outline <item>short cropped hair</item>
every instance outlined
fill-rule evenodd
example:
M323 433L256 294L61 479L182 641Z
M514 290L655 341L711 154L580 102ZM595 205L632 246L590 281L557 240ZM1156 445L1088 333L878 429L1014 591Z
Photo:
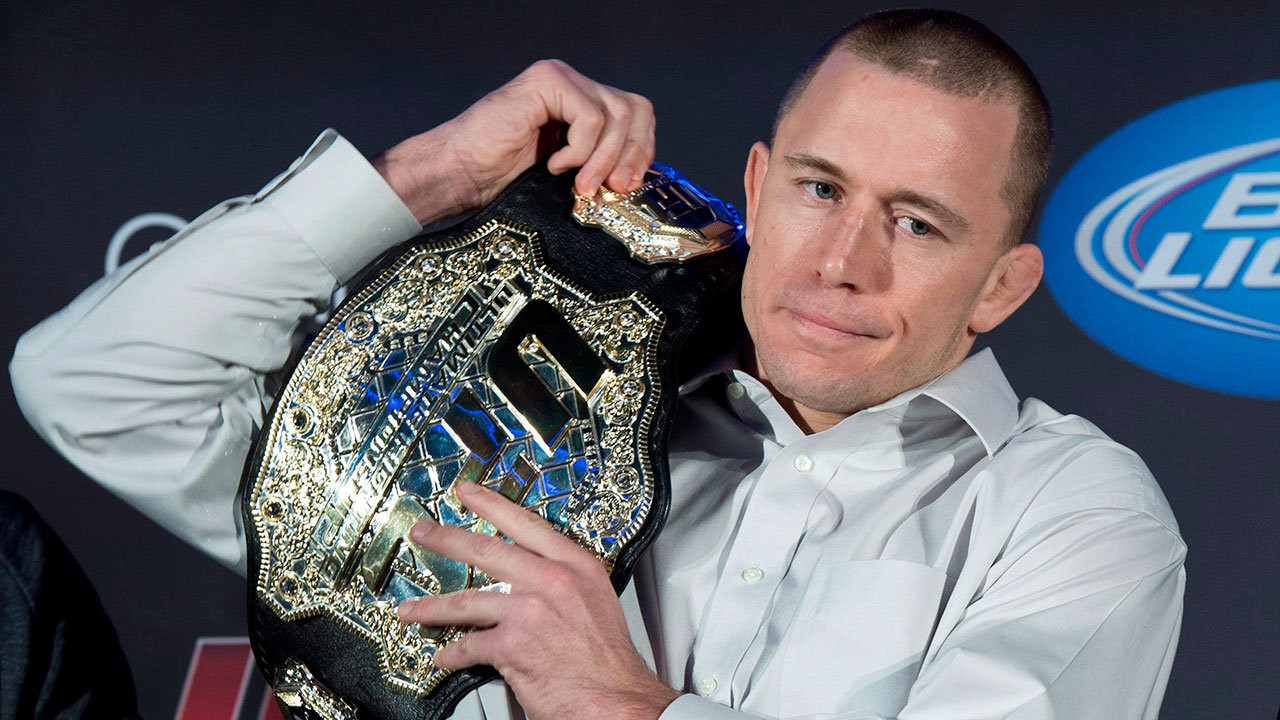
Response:
M1010 160L1010 168L1000 193L1012 214L1005 240L1007 248L1017 243L1029 230L1048 171L1052 150L1051 120L1048 102L1034 74L1019 55L995 33L971 17L952 11L932 9L897 9L868 14L840 31L823 45L793 83L780 105L773 127L774 137L783 118L796 104L823 62L835 51L846 51L861 59L955 96L1016 104L1019 120Z

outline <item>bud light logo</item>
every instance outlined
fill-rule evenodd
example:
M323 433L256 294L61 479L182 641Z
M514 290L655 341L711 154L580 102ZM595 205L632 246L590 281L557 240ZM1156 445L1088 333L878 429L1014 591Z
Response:
M1039 231L1046 262L1046 281L1057 302L1077 325L1112 351L1154 372L1200 387L1262 398L1280 398L1280 122L1280 81L1268 81L1207 93L1170 105L1130 123L1098 144L1069 171L1051 196Z

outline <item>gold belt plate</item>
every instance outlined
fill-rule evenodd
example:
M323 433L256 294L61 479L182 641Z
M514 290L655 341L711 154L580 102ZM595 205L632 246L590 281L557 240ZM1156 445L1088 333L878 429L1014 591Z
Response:
M251 527L261 549L255 593L286 622L322 615L375 647L386 684L419 697L427 694L450 673L433 665L433 653L466 630L400 624L395 608L402 599L474 589L502 592L510 589L501 580L418 547L407 538L410 527L422 517L492 535L494 528L465 509L452 491L458 482L478 482L535 511L608 564L644 524L653 503L653 473L648 450L654 430L650 408L657 406L656 347L665 321L655 306L638 294L598 298L544 267L537 231L498 218L457 240L417 246L404 253L338 311L307 350L281 394L264 435L265 449L248 485Z

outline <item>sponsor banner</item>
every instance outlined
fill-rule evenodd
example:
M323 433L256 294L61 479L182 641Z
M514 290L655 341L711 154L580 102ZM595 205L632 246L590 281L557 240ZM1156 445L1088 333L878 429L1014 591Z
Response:
M280 710L255 663L248 637L201 637L197 641L174 720L285 720Z
M1280 398L1280 123L1280 79L1219 90L1180 101L1133 121L1098 144L1072 167L1051 195L1038 235L1046 257L1046 283L1057 302L1079 327L1110 350L1151 371L1201 388L1261 398Z

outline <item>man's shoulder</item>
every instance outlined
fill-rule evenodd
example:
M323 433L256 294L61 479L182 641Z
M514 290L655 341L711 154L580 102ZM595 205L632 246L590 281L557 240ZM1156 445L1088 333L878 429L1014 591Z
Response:
M1004 481L1030 493L1023 523L1085 512L1109 512L1121 516L1140 516L1164 526L1176 536L1177 525L1169 505L1154 476L1137 452L1113 439L1091 422L1080 416L1060 413L1041 401L1030 397L1021 403L1018 420L1010 437L992 456L991 469L1002 476ZM1016 476L1004 471L1018 468Z

